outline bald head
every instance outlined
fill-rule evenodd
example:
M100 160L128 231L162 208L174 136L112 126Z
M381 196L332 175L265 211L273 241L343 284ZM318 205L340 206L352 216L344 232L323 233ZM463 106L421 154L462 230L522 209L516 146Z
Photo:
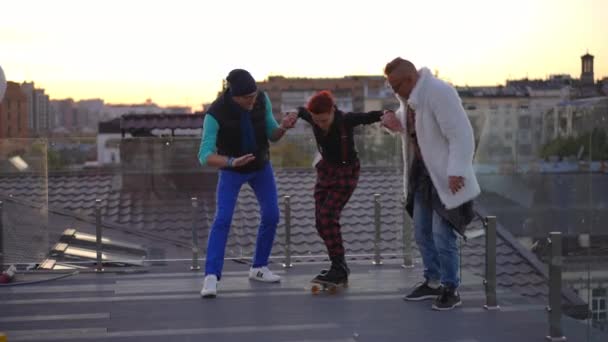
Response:
M411 93L418 79L418 71L413 63L400 57L397 57L386 65L384 72L391 87L395 93L407 99Z

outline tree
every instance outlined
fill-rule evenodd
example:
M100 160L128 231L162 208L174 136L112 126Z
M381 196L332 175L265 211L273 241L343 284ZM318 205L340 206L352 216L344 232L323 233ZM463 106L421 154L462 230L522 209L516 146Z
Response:
M579 151L583 152L579 158L587 160L591 157L591 160L608 160L608 135L606 131L597 127L593 131L584 133L576 137L558 138L544 145L541 150L541 157L546 159L551 156L557 156L561 158L578 155Z

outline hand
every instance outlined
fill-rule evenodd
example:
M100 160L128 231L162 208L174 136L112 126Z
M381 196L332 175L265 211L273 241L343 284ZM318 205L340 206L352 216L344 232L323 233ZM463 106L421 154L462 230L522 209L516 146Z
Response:
M287 114L283 119L280 126L282 129L287 130L293 128L298 119L297 113L290 112L292 113L287 113Z
M449 187L452 193L453 195L464 187L464 177L458 176L449 176Z
M255 160L255 156L252 154L247 154L240 157L234 159L232 165L234 167L238 167L243 166Z
M403 131L403 127L400 122L397 118L395 112L391 110L385 110L381 120L382 126L386 127L388 129L393 132L401 132Z

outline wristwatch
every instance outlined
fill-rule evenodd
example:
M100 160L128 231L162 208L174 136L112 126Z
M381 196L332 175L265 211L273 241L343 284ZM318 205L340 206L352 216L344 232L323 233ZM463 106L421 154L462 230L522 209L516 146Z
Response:
M227 164L228 167L233 167L234 158L232 157L228 157Z

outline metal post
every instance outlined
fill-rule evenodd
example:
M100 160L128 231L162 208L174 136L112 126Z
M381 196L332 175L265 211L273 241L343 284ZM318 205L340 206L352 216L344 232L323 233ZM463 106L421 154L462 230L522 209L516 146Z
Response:
M459 258L458 256L459 264L459 268L458 266L459 273L459 277L461 284L463 281L462 266L462 262L463 256L462 258L463 242L463 238L459 237L458 236L459 246L458 250L459 254Z
M191 204L192 210L191 214L192 228L192 264L190 268L191 271L196 271L200 270L199 261L198 233L197 229L196 220L196 216L197 212L196 208L198 207L198 201L197 197L191 197Z
M374 196L374 207L375 229L374 252L374 256L373 265L382 265L380 253L380 240L381 218L380 195L376 193Z
M293 267L291 260L291 214L290 199L289 195L284 196L285 204L285 261L282 267L289 268Z
M496 284L496 242L497 236L496 227L497 221L495 216L489 216L485 218L484 223L486 229L485 248L485 277L484 281L486 298L486 303L483 307L488 310L499 310L500 308L497 303Z
M101 200L96 198L95 202L95 206L96 228L96 272L104 272L103 266L102 253L102 236L101 213Z
M561 232L550 232L549 243L551 247L549 265L549 305L547 309L549 316L549 335L545 338L550 341L566 341L567 339L563 334L561 325L562 311L562 238Z
M403 230L402 234L403 246L403 268L414 268L412 253L412 221L409 216L406 209L406 196L401 198L402 203L403 223Z
M4 202L0 201L0 271L1 273L4 269L4 250L3 245L4 247L3 234L3 222L4 218L3 211L3 203Z

